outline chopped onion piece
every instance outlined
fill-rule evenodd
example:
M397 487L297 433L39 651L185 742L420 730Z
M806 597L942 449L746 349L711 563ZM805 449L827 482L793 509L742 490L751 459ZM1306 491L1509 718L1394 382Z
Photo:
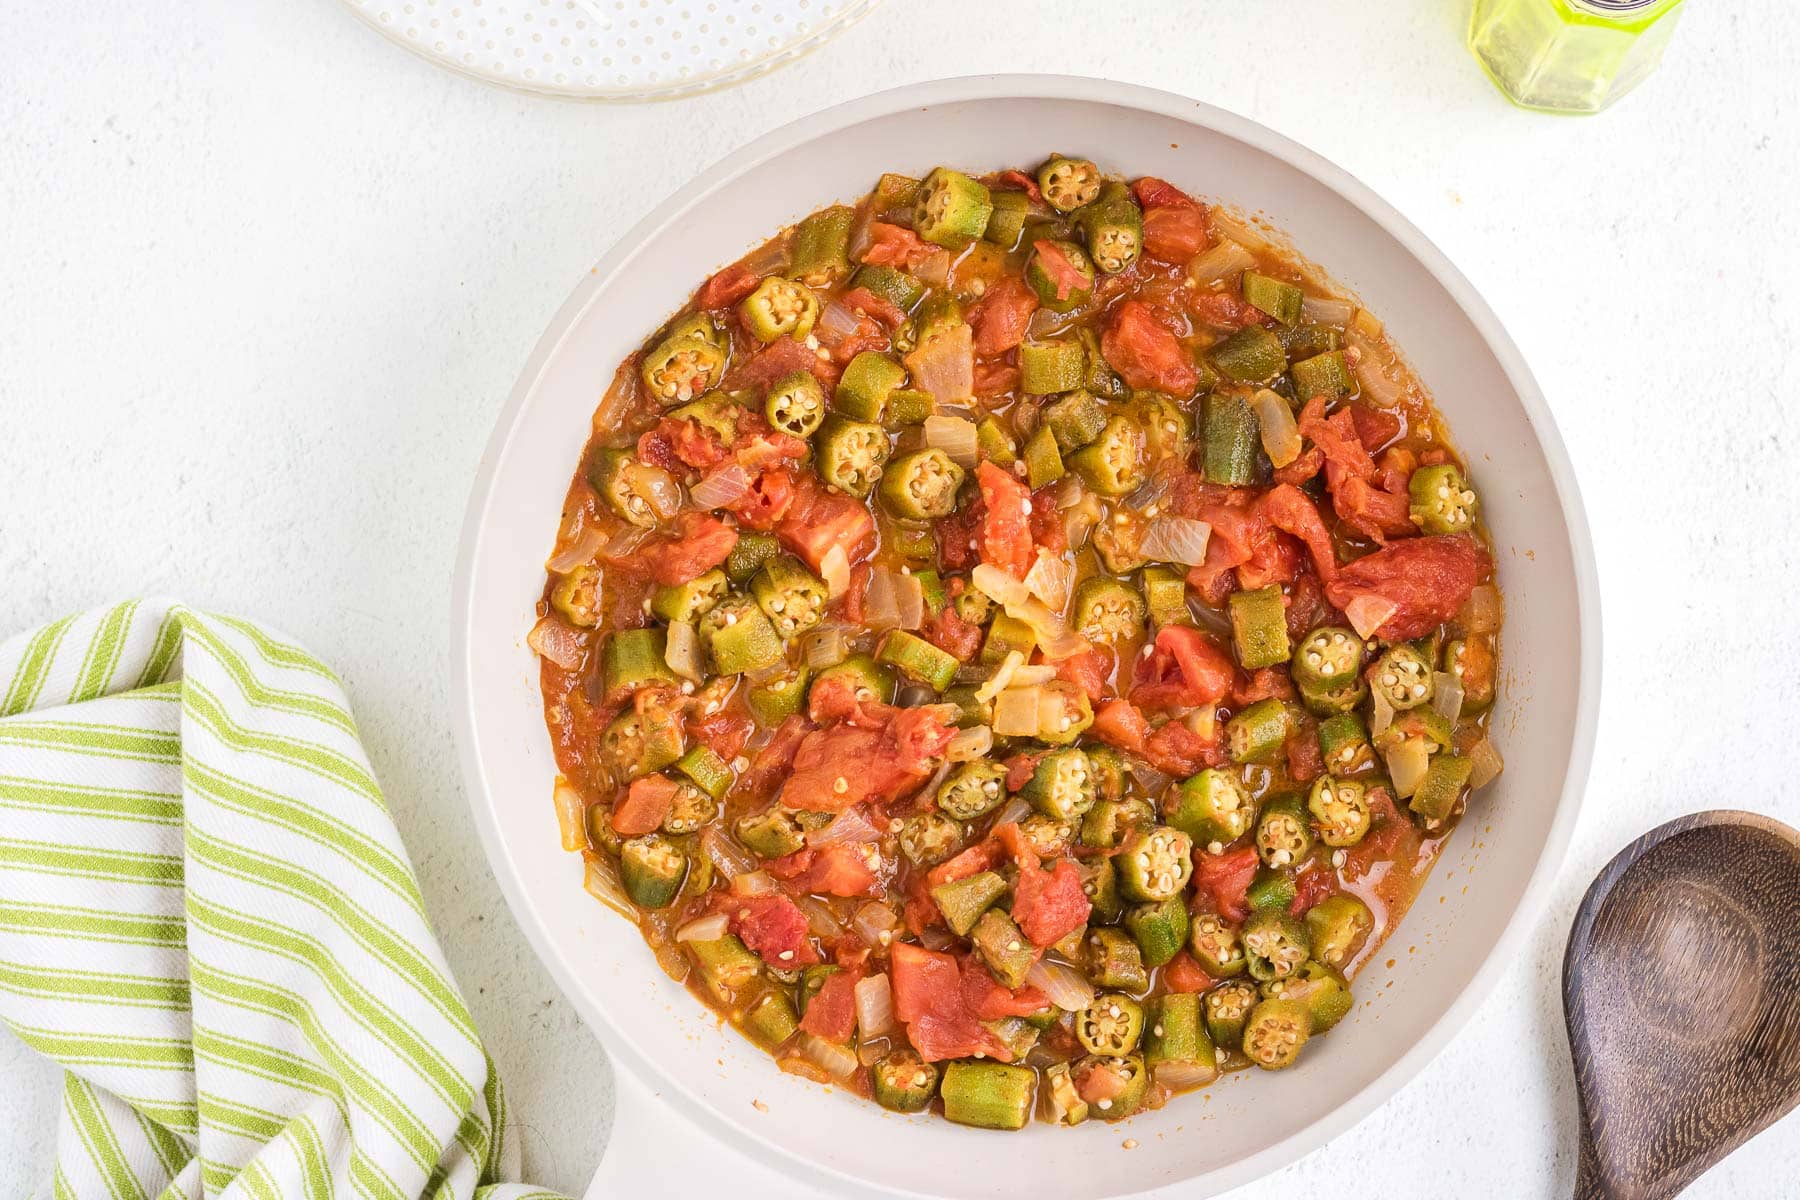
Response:
M917 630L923 624L925 612L923 585L917 576L908 573L891 576L897 613L897 627L904 630Z
M1478 789L1485 786L1499 776L1503 769L1503 762L1499 753L1490 740L1484 737L1469 750L1468 757L1471 761L1471 771L1468 783L1472 789Z
M983 703L989 703L1008 687L1014 675L1024 664L1024 655L1018 651L1009 651L1006 657L990 678L975 691L976 699Z
M1301 455L1302 441L1294 415L1286 400L1277 393L1267 388L1257 390L1252 399L1251 405L1258 419L1261 442L1273 465L1277 468L1287 466Z
M1501 594L1493 584L1484 584L1475 588L1457 615L1457 620L1470 634L1482 634L1498 632L1501 628L1503 619L1503 604Z
M605 394L593 413L591 427L596 432L614 433L625 424L626 416L637 406L641 385L641 378L637 364L629 357L618 369Z
M700 835L700 845L719 873L734 882L757 870L757 862L746 849L724 834L723 830L717 825L708 825Z
M1380 407L1393 407L1399 403L1406 390L1404 384L1392 377L1397 368L1391 352L1383 342L1363 335L1353 327L1345 333L1346 345L1356 353L1347 357L1354 361L1354 370L1361 388L1361 398Z
M1449 722L1453 725L1459 719L1465 696L1464 688L1460 678L1450 672L1437 672L1434 677L1435 681L1435 690L1432 707Z
M665 660L670 669L677 675L698 684L704 681L698 636L693 626L685 622L671 622L668 628L665 651Z
M1026 818L1032 812L1029 803L1019 796L1015 795L1009 798L996 815L993 825L997 826L1009 823L1016 823Z
M882 835L882 831L869 821L860 807L845 810L823 827L806 835L806 845L816 847L844 843L857 844L877 841Z
M1134 757L1130 762L1131 775L1149 796L1160 796L1172 781L1174 777ZM1216 713L1214 717L1216 723Z
M1208 703L1195 709L1184 719L1184 724L1193 732L1210 743L1217 736L1217 709Z
M1008 614L1032 626L1039 649L1045 658L1052 661L1059 661L1086 652L1091 646L1086 638L1069 627L1060 616L1052 612L1039 601L1032 599L1023 604L1006 606Z
M1344 326L1350 322L1355 312L1355 305L1347 300L1309 295L1303 297L1302 316L1308 323Z
M715 913L689 921L677 929L674 934L674 940L678 942L706 942L715 941L725 936L729 929L729 915L725 913Z
M953 261L952 257L948 250L940 248L919 262L913 271L914 277L932 286L940 287L949 282L949 274Z
M1359 308L1355 313L1351 322L1353 328L1360 333L1369 338L1380 338L1384 332L1384 324L1368 310Z
M843 662L849 655L848 644L844 628L840 626L831 626L817 629L807 634L803 642L806 664L811 670L819 671Z
M978 725L957 732L946 746L945 757L948 762L965 762L982 758L991 750L993 743L993 730L987 725Z
M712 472L692 488L691 498L696 506L703 509L716 509L728 507L749 492L751 484L750 477L741 465L734 462Z
M813 332L820 343L829 349L834 349L860 328L862 319L836 298L826 304L814 326Z
M1406 737L1386 753L1386 760L1390 777L1397 795L1402 798L1409 798L1414 794L1426 775L1429 765L1429 748L1424 737Z
M1236 276L1246 269L1256 266L1256 259L1243 245L1227 237L1193 257L1187 265L1188 278L1200 287L1213 287Z
M559 777L554 785L553 800L557 815L563 849L570 852L588 849L589 844L586 826L586 803L578 790L565 779Z
M597 527L589 527L545 563L546 571L556 574L565 574L577 567L591 563L605 541L605 534Z
M823 938L839 937L844 931L844 927L825 904L813 897L803 895L794 901L796 905L807 917L809 930L816 936Z
M1025 603L1030 597L1024 582L1012 576L1000 568L989 563L979 563L971 571L971 581L976 588L995 602L1005 606Z
M1073 585L1075 573L1074 565L1062 557L1040 549L1035 562L1024 580L1027 590L1058 615L1066 609Z
M914 386L931 394L939 404L966 402L973 397L973 357L972 332L968 324L959 324L935 333L904 357L904 363L912 375Z
M1000 693L995 702L993 731L1002 736L1036 737L1039 727L1039 708L1041 701L1041 688L1010 688Z
M1042 686L1057 677L1056 668L1047 664L1022 665L1013 672L1010 687L1025 687Z
M1030 969L1026 976L1026 984L1040 990L1053 1005L1060 1009L1071 1012L1084 1010L1092 1004L1096 995L1095 989L1079 970L1068 964L1048 958L1040 958Z
M1371 718L1369 728L1371 736L1378 736L1391 728L1395 715L1395 711L1385 695L1378 689L1371 689Z
M801 1056L833 1078L845 1079L857 1069L858 1061L856 1054L853 1050L807 1033L802 1033L799 1044Z
M966 468L972 469L976 466L978 457L977 429L975 424L963 418L936 413L926 418L923 424L924 445L941 449L954 461Z
M1161 516L1150 523L1140 543L1139 550L1146 558L1159 562L1196 566L1204 563L1212 529L1208 523L1190 518L1177 516Z
M885 944L881 938L884 933L890 935L900 926L899 918L892 908L881 902L871 900L856 911L851 920L851 928L864 943L873 948L877 948Z
M1061 333L1077 319L1078 313L1059 313L1040 306L1029 318L1026 333L1028 338L1036 342Z
M604 557L614 560L624 559L629 556L649 538L650 530L640 527L626 524L610 538L603 550Z
M896 574L886 567L876 567L871 575L864 599L864 623L870 630L881 631L899 627L901 616L895 582Z
M847 552L842 545L833 545L823 554L820 565L820 576L827 585L830 597L834 599L840 598L848 589L850 581L850 566Z
M665 520L673 518L683 507L682 489L678 480L668 471L645 464L640 464L640 474L650 506L658 518Z
M736 895L749 896L772 894L779 891L779 884L765 871L754 869L736 877L732 882L732 890Z
M617 863L606 855L591 855L586 858L583 886L588 893L628 919L637 920L637 911L624 890Z
M527 644L532 650L565 671L574 670L580 666L586 647L586 641L583 635L551 616L545 616L537 622L527 636Z
M1155 1082L1175 1092L1182 1092L1211 1082L1217 1078L1218 1070L1215 1062L1203 1059L1189 1061L1167 1060L1157 1063L1153 1071Z
M896 1027L896 1019L892 993L886 973L876 973L857 981L854 990L858 1032L864 1039L884 1035Z
M1360 595L1351 600L1344 610L1345 615L1359 636L1366 639L1372 637L1398 610L1398 605L1385 597L1371 593Z

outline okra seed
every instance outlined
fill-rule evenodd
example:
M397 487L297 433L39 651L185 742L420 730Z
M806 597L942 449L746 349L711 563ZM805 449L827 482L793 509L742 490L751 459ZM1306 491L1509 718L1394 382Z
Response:
M747 757L740 755L732 760L731 766L736 770L742 771L748 768L749 764Z
M1207 848L1209 853L1214 855L1221 854L1224 848L1222 843L1217 841L1210 842Z
M1113 1105L1112 1099L1102 1099L1097 1102L1097 1106L1104 1111L1109 1110Z
M1342 868L1345 864L1347 860L1347 852L1343 849L1339 849L1333 852L1331 860L1334 867L1338 868Z
M834 792L841 795L847 793L848 788L847 779L844 777L839 777L834 780L832 787Z

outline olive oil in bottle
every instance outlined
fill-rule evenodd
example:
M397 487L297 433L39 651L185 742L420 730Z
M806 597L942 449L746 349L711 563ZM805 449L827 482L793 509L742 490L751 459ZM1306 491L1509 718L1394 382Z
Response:
M1515 104L1535 110L1570 114L1593 113L1604 109L1642 81L1658 65L1674 30L1685 0L1476 0L1469 33L1470 47L1492 79Z

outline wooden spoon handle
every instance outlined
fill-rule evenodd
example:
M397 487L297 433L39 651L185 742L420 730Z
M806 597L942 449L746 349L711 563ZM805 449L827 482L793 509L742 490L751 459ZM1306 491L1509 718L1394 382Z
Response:
M1575 1192L1575 1200L1615 1200L1612 1192L1604 1183L1588 1126L1584 1119L1580 1124L1580 1131L1578 1151L1578 1171Z

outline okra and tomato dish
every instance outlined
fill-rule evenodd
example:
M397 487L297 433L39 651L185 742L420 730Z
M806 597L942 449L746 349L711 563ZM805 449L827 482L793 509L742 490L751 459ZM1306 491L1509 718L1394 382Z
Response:
M886 175L859 202L818 211L714 276L621 366L599 405L567 501L531 646L539 653L564 845L585 857L587 890L638 923L660 966L791 1071L851 1089L890 1109L990 1128L1121 1119L1238 1068L1285 1069L1353 1007L1351 977L1400 918L1470 796L1501 770L1485 724L1495 693L1502 608L1477 493L1436 412L1373 316L1339 295L1291 251L1159 178L1114 178L1091 160L1057 155L1033 170Z

